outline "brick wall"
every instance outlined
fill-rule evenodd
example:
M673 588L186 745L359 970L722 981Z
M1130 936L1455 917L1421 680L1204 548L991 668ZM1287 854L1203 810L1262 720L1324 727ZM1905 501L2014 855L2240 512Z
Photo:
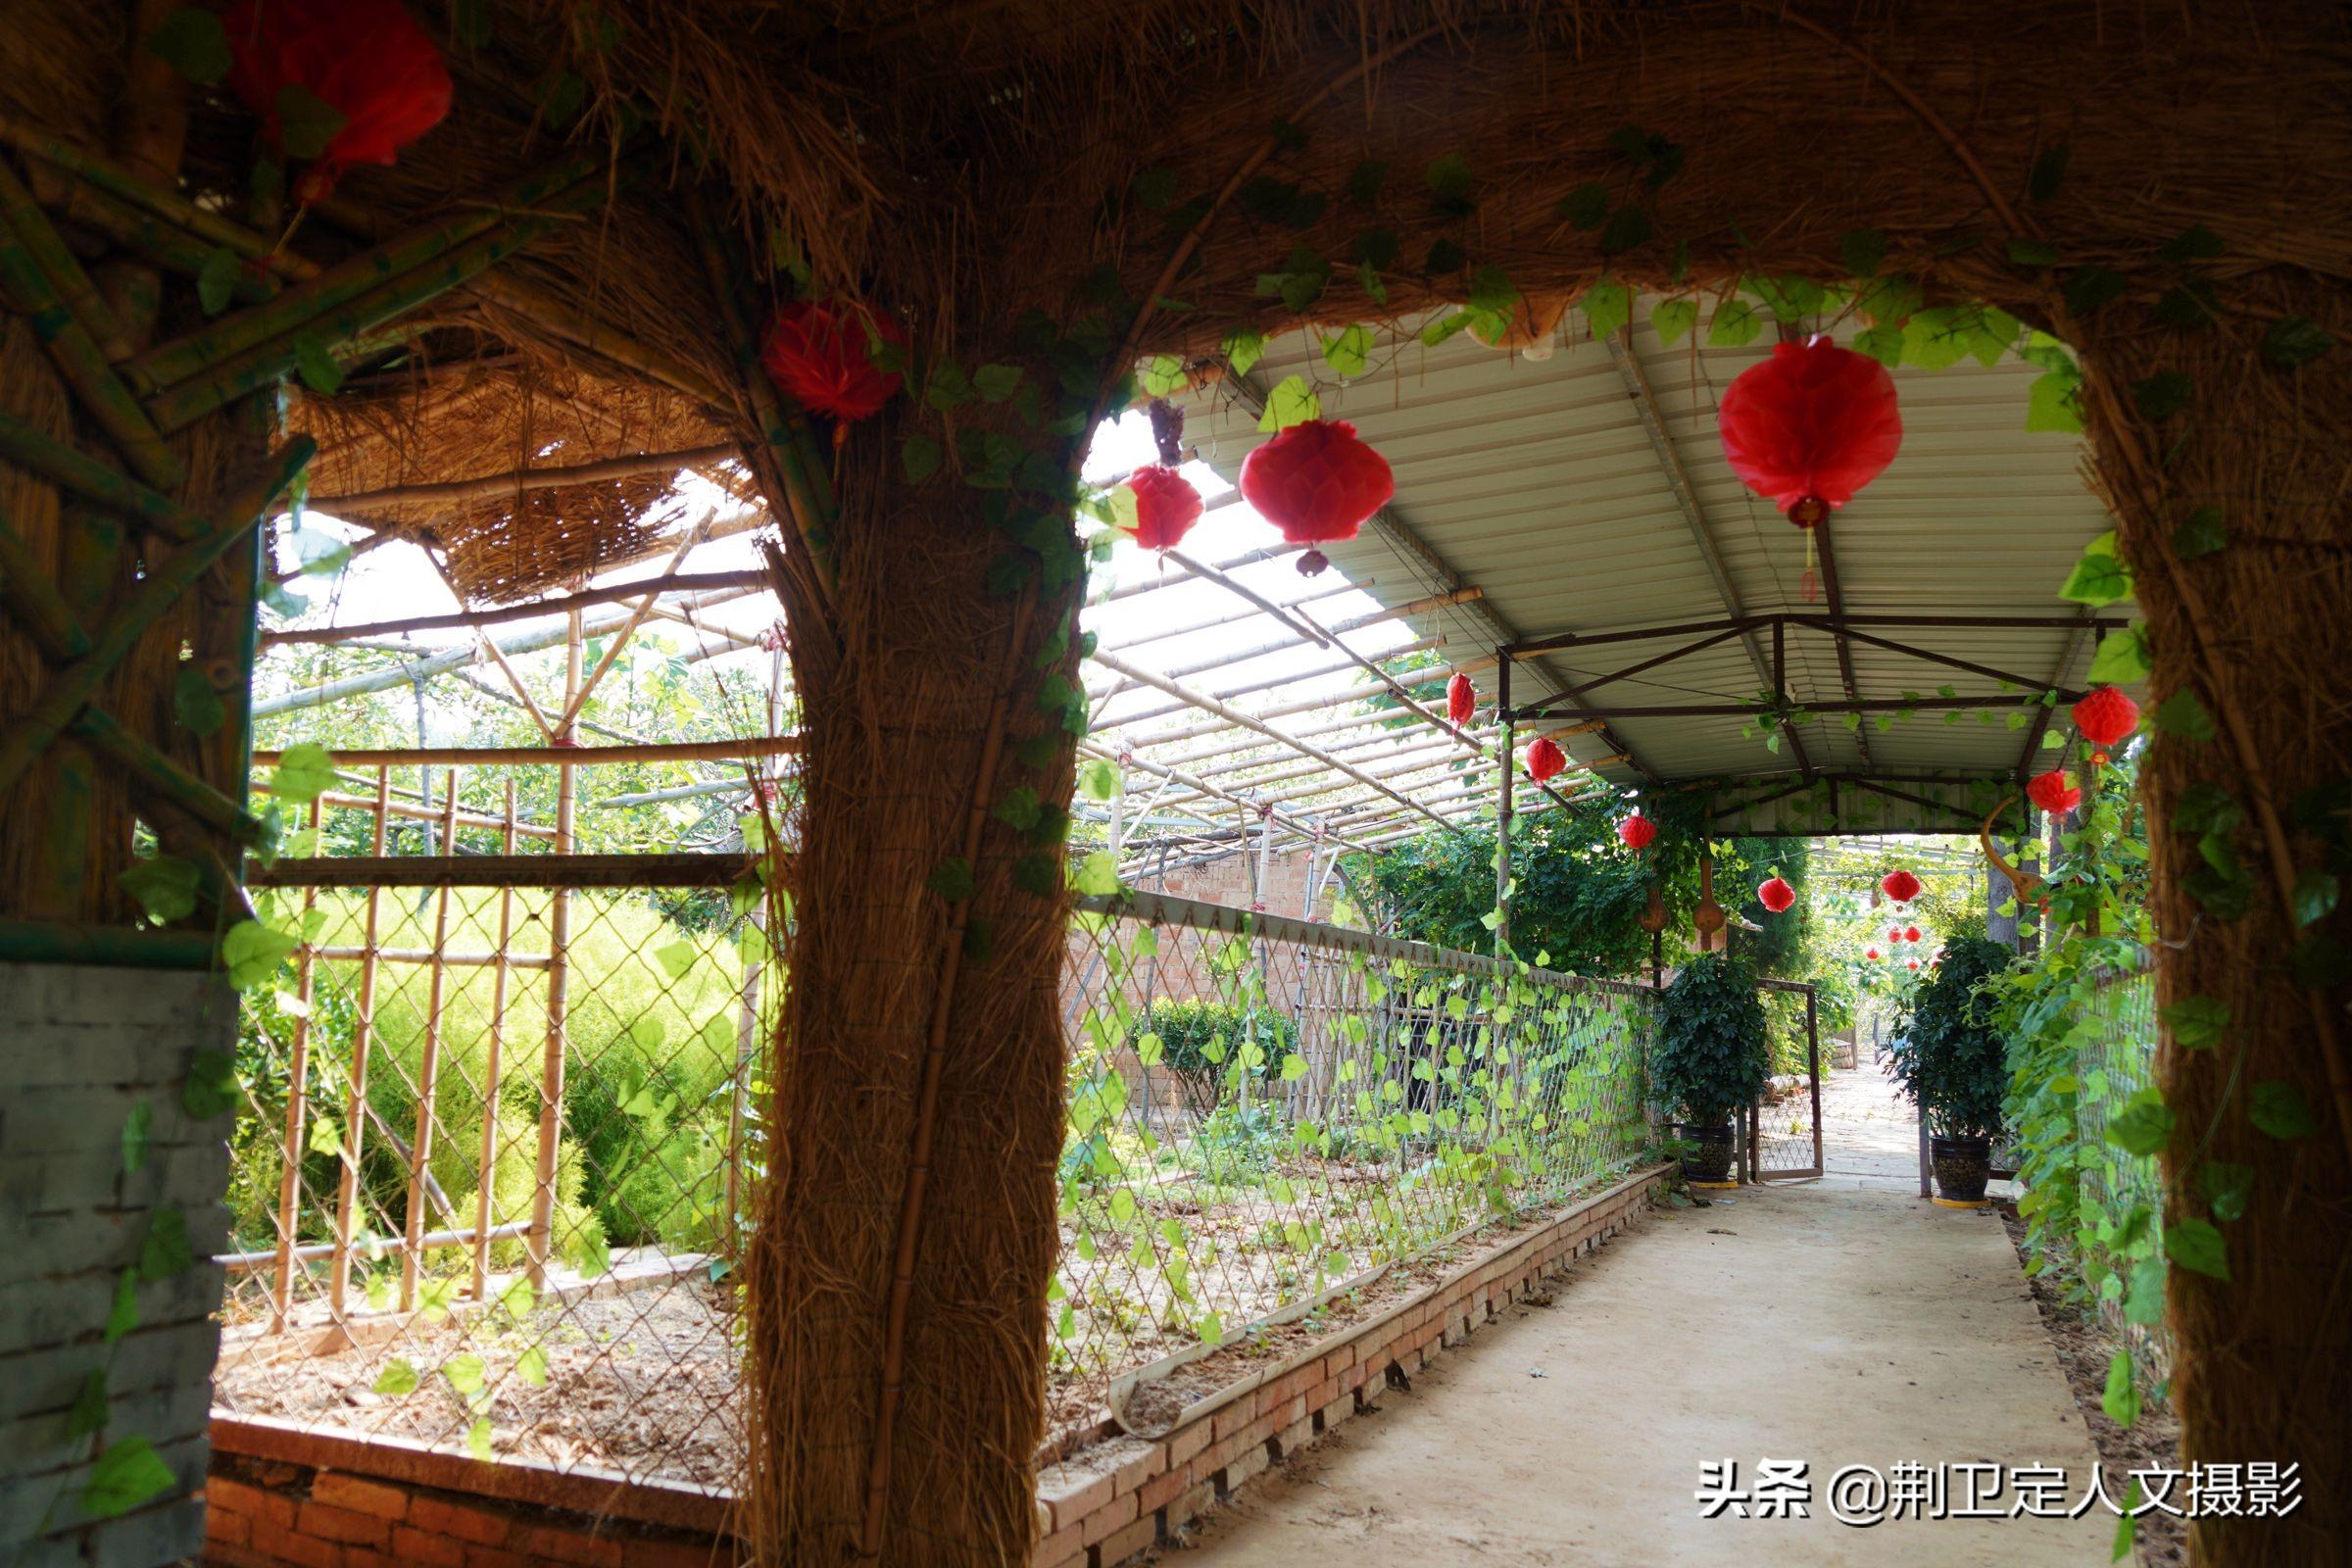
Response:
M206 1432L222 1279L209 1259L226 1241L227 1115L195 1120L182 1098L197 1050L225 1051L233 1044L236 997L209 976L189 972L80 965L0 964L0 1562L142 1568L191 1555L203 1542L202 1510L192 1496L207 1473ZM120 1462L143 1439L172 1482L122 1513L94 1518L83 1506L96 1456L111 1448Z
M724 1496L685 1487L640 1484L615 1475L473 1460L398 1440L338 1438L269 1420L216 1420L207 1560L240 1568L726 1568L737 1560ZM1654 1166L1561 1210L1545 1224L1509 1239L1369 1321L1343 1329L1157 1440L1116 1437L1039 1472L1037 1568L1109 1568L1165 1540L1261 1473L1381 1398L1394 1369L1409 1377L1531 1289L1633 1221L1670 1167Z

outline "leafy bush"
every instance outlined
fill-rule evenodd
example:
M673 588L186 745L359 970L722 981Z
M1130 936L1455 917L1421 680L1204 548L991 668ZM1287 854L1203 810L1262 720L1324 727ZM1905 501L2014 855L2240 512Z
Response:
M1985 981L2008 971L2014 957L2006 947L1977 935L1948 941L1940 963L1914 995L1908 1016L1890 1046L1894 1071L1904 1094L1924 1110L1932 1133L1945 1137L1997 1136L2001 1128L2003 1097L2009 1085L2006 1046L1995 1024L1995 1000L1980 991Z
M1653 1081L1660 1096L1682 1110L1692 1125L1720 1125L1760 1093L1771 1075L1766 1017L1751 970L1724 954L1696 956L1679 972L1662 997L1656 1045L1652 1056Z
M1250 1078L1271 1082L1279 1078L1285 1057L1296 1050L1298 1035L1290 1017L1278 1011L1190 999L1178 1001L1155 1001L1129 1045L1147 1065L1157 1065L1171 1074L1187 1106L1198 1119L1209 1116L1229 1091Z

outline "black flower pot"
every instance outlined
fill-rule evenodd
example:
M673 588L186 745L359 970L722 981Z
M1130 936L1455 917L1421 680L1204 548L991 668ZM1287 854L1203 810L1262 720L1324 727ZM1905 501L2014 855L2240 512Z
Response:
M1693 1184L1731 1186L1734 1155L1734 1128L1730 1122L1713 1125L1679 1124L1677 1131L1680 1139L1697 1146L1694 1152L1684 1155L1681 1173Z
M1983 1206L1991 1166L1990 1139L1984 1137L1936 1137L1931 1138L1931 1156L1939 1201L1953 1206Z

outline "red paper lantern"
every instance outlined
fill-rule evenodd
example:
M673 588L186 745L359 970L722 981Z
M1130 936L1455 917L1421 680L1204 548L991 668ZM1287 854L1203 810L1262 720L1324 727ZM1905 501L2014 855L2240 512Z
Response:
M1890 944L1899 944L1902 939L1902 929L1898 927L1889 927L1887 931L1887 939Z
M1920 960L1915 957L1907 960L1907 967L1911 970L1915 971L1920 968Z
M345 169L358 164L392 165L399 151L433 128L450 111L454 88L439 47L396 0L239 0L220 20L233 58L226 83L261 121L264 137L284 157L279 99L292 86L342 115L343 122L295 185L294 194L303 204L325 198Z
M1637 851L1643 850L1654 841L1656 834L1655 824L1644 816L1638 809L1617 824L1617 833L1623 843L1630 849Z
M1135 541L1143 548L1163 551L1177 546L1203 513L1203 502L1196 487L1172 466L1153 465L1137 468L1125 482L1136 500Z
M1795 889L1782 878L1776 875L1759 885L1757 892L1758 901L1770 913L1782 913L1791 907L1795 900Z
M1547 737L1539 737L1528 746L1525 756L1526 768L1530 776L1539 783L1546 781L1563 771L1567 764L1567 759L1561 748Z
M1887 874L1881 882L1882 891L1897 904L1906 904L1918 896L1922 889L1919 879L1906 869L1898 869Z
M1292 543L1311 546L1298 565L1302 574L1318 573L1329 564L1316 545L1354 538L1360 526L1392 499L1396 489L1390 465L1359 438L1349 422L1312 419L1288 426L1244 459L1238 485L1245 499Z
M2074 809L2082 798L2082 790L2070 784L2062 769L2053 769L2033 777L2028 784L2028 794L2037 808L2053 815L2062 815Z
M1449 678L1446 694L1447 712L1450 723L1459 726L1468 723L1475 715L1477 697L1474 685L1466 674L1457 672Z
M836 420L835 444L846 438L846 425L877 415L902 386L901 374L875 366L871 352L875 341L906 349L908 339L891 316L855 303L839 306L804 300L780 307L771 318L761 350L761 362L774 384L803 408Z
M1876 946L1867 948L1864 956L1867 960L1877 961L1881 956L1880 951Z
M2114 686L2100 686L2072 706L2072 715L2078 729L2094 749L2091 761L2102 764L2107 760L2107 750L2131 735L2138 725L2140 710L2134 702Z
M1807 531L1807 561L1802 583L1803 598L1811 603L1818 595L1817 566L1811 531L1886 469L1899 450L1903 434L1896 390L1885 366L1818 335L1805 344L1777 343L1772 358L1744 371L1724 391L1719 410L1719 430L1728 464L1748 488L1772 500L1794 526Z
M1905 940L1913 945L1922 941L1923 935L1921 928L1915 925L1906 926L1904 933Z

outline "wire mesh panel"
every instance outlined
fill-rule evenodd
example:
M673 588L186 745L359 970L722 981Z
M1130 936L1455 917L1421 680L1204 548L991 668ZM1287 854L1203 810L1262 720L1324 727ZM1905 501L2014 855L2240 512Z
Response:
M1200 1345L1220 1343L1304 1302L1337 1314L1375 1284L1376 1272L1484 1222L1560 1200L1625 1171L1649 1140L1642 1070L1655 995L1643 988L1506 968L1488 958L1156 895L1121 903L1095 901L1077 916L1070 947L1069 1127L1060 1168L1063 1254L1051 1300L1054 1412L1072 1418L1101 1405L1116 1374Z
M1772 1004L1767 1009L1773 1036L1773 1074L1748 1116L1750 1178L1763 1181L1822 1176L1824 1161L1820 1100L1822 1067L1815 993L1809 984L1767 980L1762 984Z
M2082 1212L2125 1216L2142 1207L2151 1217L2163 1213L2163 1180L2156 1156L2131 1153L2106 1137L2108 1121L2138 1093L2153 1086L2157 1031L2153 975L2145 971L2116 976L2098 986L2085 1015L2078 1020L2075 1033L2078 1044L2076 1115L2082 1154L2078 1166ZM2084 1274L2108 1282L2096 1293L2103 1318L2132 1341L2136 1358L2161 1372L2167 1358L2160 1331L2128 1322L2122 1314L2122 1299L2131 1262L2122 1252L2104 1252ZM2101 1228L2087 1233L2083 1244L2097 1255L2109 1233Z

